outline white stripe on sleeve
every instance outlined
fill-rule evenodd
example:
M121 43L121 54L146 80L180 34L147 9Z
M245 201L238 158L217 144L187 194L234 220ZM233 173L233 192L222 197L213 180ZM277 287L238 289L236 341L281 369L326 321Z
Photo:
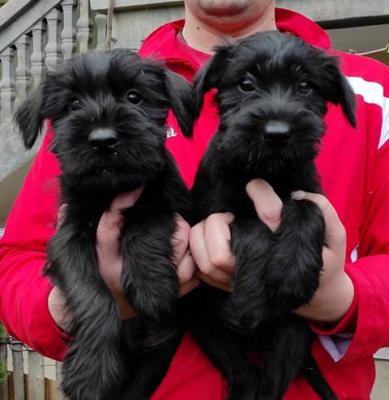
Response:
M348 77L348 80L356 94L361 95L366 103L378 105L382 110L382 118L383 116L382 127L378 148L381 148L389 139L389 98L384 96L384 88L380 83L367 81L360 77Z

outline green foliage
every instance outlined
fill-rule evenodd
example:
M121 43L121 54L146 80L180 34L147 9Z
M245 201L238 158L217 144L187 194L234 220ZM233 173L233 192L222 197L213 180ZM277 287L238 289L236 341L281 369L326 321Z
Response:
M7 375L7 368L6 363L2 360L0 360L0 383L6 379ZM3 326L0 321L0 339L6 338L7 334L5 330Z
M0 383L4 381L7 377L7 370L6 366L2 361L0 364Z
M6 336L6 332L4 327L0 321L0 338L2 338Z

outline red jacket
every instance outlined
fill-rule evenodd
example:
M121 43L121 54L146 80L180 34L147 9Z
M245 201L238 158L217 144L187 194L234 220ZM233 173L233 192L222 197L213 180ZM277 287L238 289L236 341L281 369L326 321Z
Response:
M378 349L389 345L389 75L388 68L375 61L352 55L331 51L328 35L311 21L296 13L279 9L276 20L279 30L292 32L312 44L339 55L343 69L358 95L358 128L352 129L338 108L331 105L327 117L328 128L317 163L326 195L335 207L347 231L347 253L346 268L355 286L356 293L352 309L339 324L330 331L314 330L322 337L314 343L314 354L325 376L341 399L368 399L375 376L372 354ZM10 333L41 353L53 358L62 359L66 349L66 337L56 325L48 312L47 299L52 284L40 274L45 258L45 246L53 233L58 209L58 163L47 147L53 133L49 130L7 221L4 238L0 242L0 315ZM220 400L226 398L226 383L188 334L181 343L164 380L152 400ZM217 114L208 94L203 112L195 130L193 143L183 138L175 120L171 117L169 123L175 133L167 140L167 146L175 157L187 184L191 185L199 162L218 123ZM163 26L150 35L141 49L141 53L166 60L167 66L190 80L207 56L189 48L176 37L184 22L180 21ZM342 358L337 363L322 346L324 336L335 337L350 327L350 320L356 321L353 336ZM318 399L304 379L296 379L285 398L289 400Z

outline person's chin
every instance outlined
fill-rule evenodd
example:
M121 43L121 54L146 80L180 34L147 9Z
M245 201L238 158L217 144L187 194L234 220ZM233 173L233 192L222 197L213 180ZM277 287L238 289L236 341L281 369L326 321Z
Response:
M247 6L242 3L243 2L234 1L232 2L227 2L223 3L210 5L208 7L204 7L203 10L204 13L212 17L219 17L223 18L230 17L238 17L243 14L247 12Z

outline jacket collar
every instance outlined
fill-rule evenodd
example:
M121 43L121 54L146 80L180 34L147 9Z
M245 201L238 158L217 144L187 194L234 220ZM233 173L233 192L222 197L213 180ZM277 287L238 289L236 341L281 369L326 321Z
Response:
M184 20L178 20L165 24L158 28L147 37L140 49L139 54L143 56L150 56L159 59L163 59L171 66L175 64L185 65L191 69L196 70L200 67L194 58L189 47L183 46L177 37L177 33L181 31L184 25ZM331 47L331 42L328 34L317 24L303 15L288 9L276 8L276 24L279 31L284 32L288 32L298 37L312 45L327 50Z

